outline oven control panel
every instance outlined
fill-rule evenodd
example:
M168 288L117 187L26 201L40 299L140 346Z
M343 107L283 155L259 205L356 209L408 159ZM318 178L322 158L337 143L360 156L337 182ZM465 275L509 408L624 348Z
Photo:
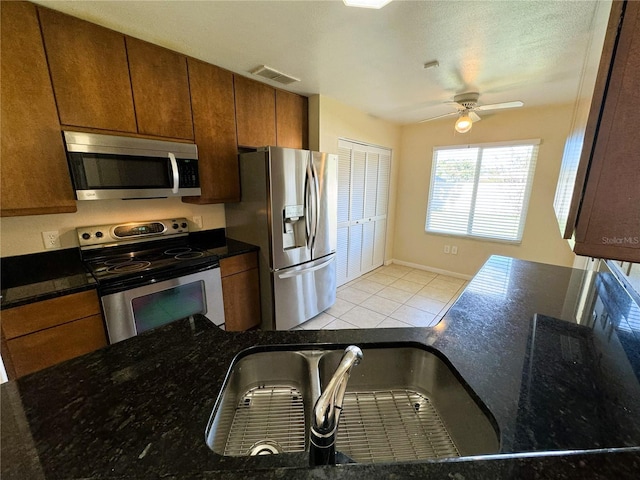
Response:
M86 248L104 246L107 244L118 244L146 240L163 237L185 235L189 233L189 226L186 218L176 218L172 219L168 219L140 222L131 222L119 224L102 225L79 227L76 229L78 237L79 245Z

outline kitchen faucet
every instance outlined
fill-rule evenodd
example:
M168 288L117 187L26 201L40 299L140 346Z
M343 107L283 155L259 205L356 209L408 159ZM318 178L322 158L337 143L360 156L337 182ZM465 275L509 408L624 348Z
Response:
M363 356L362 350L358 346L351 345L346 348L338 366L324 391L318 399L314 407L310 432L310 466L320 465L335 464L335 444L340 414L347 384L352 366L358 365Z

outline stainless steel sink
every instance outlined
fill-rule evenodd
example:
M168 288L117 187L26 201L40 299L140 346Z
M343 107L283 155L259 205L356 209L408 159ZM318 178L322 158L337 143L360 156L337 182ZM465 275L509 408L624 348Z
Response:
M207 443L214 452L228 456L240 456L305 451L308 443L309 410L313 400L319 393L316 361L314 367L309 361L320 356L321 352L271 351L250 354L242 358L231 367L224 390L217 400L207 433Z
M361 463L403 461L478 455L499 452L498 436L487 416L453 372L452 367L434 353L415 347L381 348L364 350L364 357L359 366L351 372L338 430L336 449L354 460ZM322 356L318 365L323 388L330 378L341 357L341 352L330 352Z
M444 359L427 350L410 346L391 346L387 348L363 348L364 357L359 366L353 370L347 388L337 435L337 450L354 461L363 463L420 460L497 453L499 449L498 436L487 414ZM308 435L313 405L336 368L343 351L310 349L298 346L295 350L250 353L236 361L230 369L225 386L215 405L207 431L207 444L216 453L227 456L243 456L308 451Z

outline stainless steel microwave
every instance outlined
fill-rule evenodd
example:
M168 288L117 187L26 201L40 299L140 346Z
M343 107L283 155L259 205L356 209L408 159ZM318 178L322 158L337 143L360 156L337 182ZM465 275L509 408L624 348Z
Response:
M64 136L70 172L77 199L85 200L157 198L177 196L197 196L201 194L198 169L197 145L193 144L128 137L65 131Z

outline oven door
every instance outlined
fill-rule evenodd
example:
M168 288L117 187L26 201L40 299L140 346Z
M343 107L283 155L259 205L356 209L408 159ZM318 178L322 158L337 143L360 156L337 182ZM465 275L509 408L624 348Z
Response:
M143 332L195 314L202 314L219 327L224 329L224 312L220 268L216 267L196 273L109 294L101 297L110 343L115 343Z

